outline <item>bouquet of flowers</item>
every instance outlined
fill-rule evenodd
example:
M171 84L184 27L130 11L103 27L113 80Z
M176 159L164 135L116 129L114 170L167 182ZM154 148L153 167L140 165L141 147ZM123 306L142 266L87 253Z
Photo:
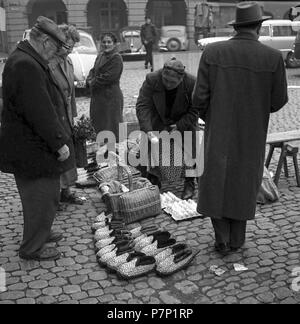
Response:
M88 165L87 152L87 141L95 142L96 140L96 133L91 123L91 121L87 116L83 115L82 115L78 121L75 124L73 128L73 132L74 140L75 151L76 163L78 168L84 168Z
M92 125L91 122L90 118L84 115L82 115L78 121L76 123L73 128L73 134L76 141L90 141L94 142L96 139L96 134L95 130Z

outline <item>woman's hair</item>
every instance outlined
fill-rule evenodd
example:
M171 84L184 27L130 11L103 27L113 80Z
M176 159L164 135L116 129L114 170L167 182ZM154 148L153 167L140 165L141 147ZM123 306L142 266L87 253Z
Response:
M107 33L102 34L100 38L101 42L102 42L105 37L110 37L114 43L115 45L118 41L118 40L115 34L111 32L107 32Z
M76 43L80 41L80 35L75 26L74 25L70 25L64 24L63 25L59 25L59 27L64 34L66 35L66 40L71 39Z

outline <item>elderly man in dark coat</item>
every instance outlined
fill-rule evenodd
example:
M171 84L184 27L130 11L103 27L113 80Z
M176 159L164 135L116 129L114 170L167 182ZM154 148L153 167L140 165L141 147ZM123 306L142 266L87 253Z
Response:
M59 258L60 254L57 249L46 247L45 242L56 242L62 238L61 234L52 232L51 229L59 202L60 182L60 175L75 166L74 150L71 138L72 134L66 108L60 104L58 98L63 95L57 87L49 71L48 62L60 49L64 45L65 37L54 22L44 17L39 17L30 34L30 40L21 42L10 56L5 66L3 77L3 96L4 106L2 118L0 141L0 168L2 172L14 174L23 206L24 226L23 240L19 253L21 258L31 260L54 260Z
M175 59L168 60L161 70L148 74L140 92L137 102L136 109L140 127L143 132L148 133L151 139L153 130L159 132L166 131L172 131L177 130L183 134L185 131L195 132L197 128L198 116L198 111L192 105L192 94L196 79L191 75L185 72L185 68L181 62ZM186 177L182 198L187 200L193 198L195 187L195 177ZM150 169L148 177L152 183L160 185L161 177L158 169Z
M231 23L237 32L236 36L230 40L209 45L205 50L201 58L196 86L193 96L193 105L199 109L200 117L206 122L205 137L204 173L200 180L198 211L205 216L212 218L216 239L216 249L222 253L227 253L231 250L235 251L244 245L247 221L255 218L256 199L263 175L266 139L270 114L276 112L288 102L286 77L284 63L280 52L261 44L258 40L262 21L266 19L262 14L260 6L255 2L245 2L237 5L235 21Z

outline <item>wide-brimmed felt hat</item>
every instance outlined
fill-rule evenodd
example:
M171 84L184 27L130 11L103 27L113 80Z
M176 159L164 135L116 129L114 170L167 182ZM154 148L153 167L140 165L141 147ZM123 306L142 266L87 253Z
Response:
M49 36L59 44L65 47L69 47L66 43L66 37L62 30L61 30L55 22L48 18L41 16L40 15L37 19L36 23L33 28L35 28L45 34Z
M258 3L254 1L249 1L245 2L242 2L237 4L236 11L236 18L235 20L228 23L228 25L236 26L240 26L253 24L257 23L262 22L271 18L270 16L263 16L262 13L262 9Z

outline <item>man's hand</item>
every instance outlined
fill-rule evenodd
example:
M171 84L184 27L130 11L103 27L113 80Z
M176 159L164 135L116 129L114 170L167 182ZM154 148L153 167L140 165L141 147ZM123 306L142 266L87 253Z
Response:
M66 145L63 146L63 147L58 150L59 158L58 156L58 161L62 162L66 161L69 157L70 155L70 151L68 146Z

